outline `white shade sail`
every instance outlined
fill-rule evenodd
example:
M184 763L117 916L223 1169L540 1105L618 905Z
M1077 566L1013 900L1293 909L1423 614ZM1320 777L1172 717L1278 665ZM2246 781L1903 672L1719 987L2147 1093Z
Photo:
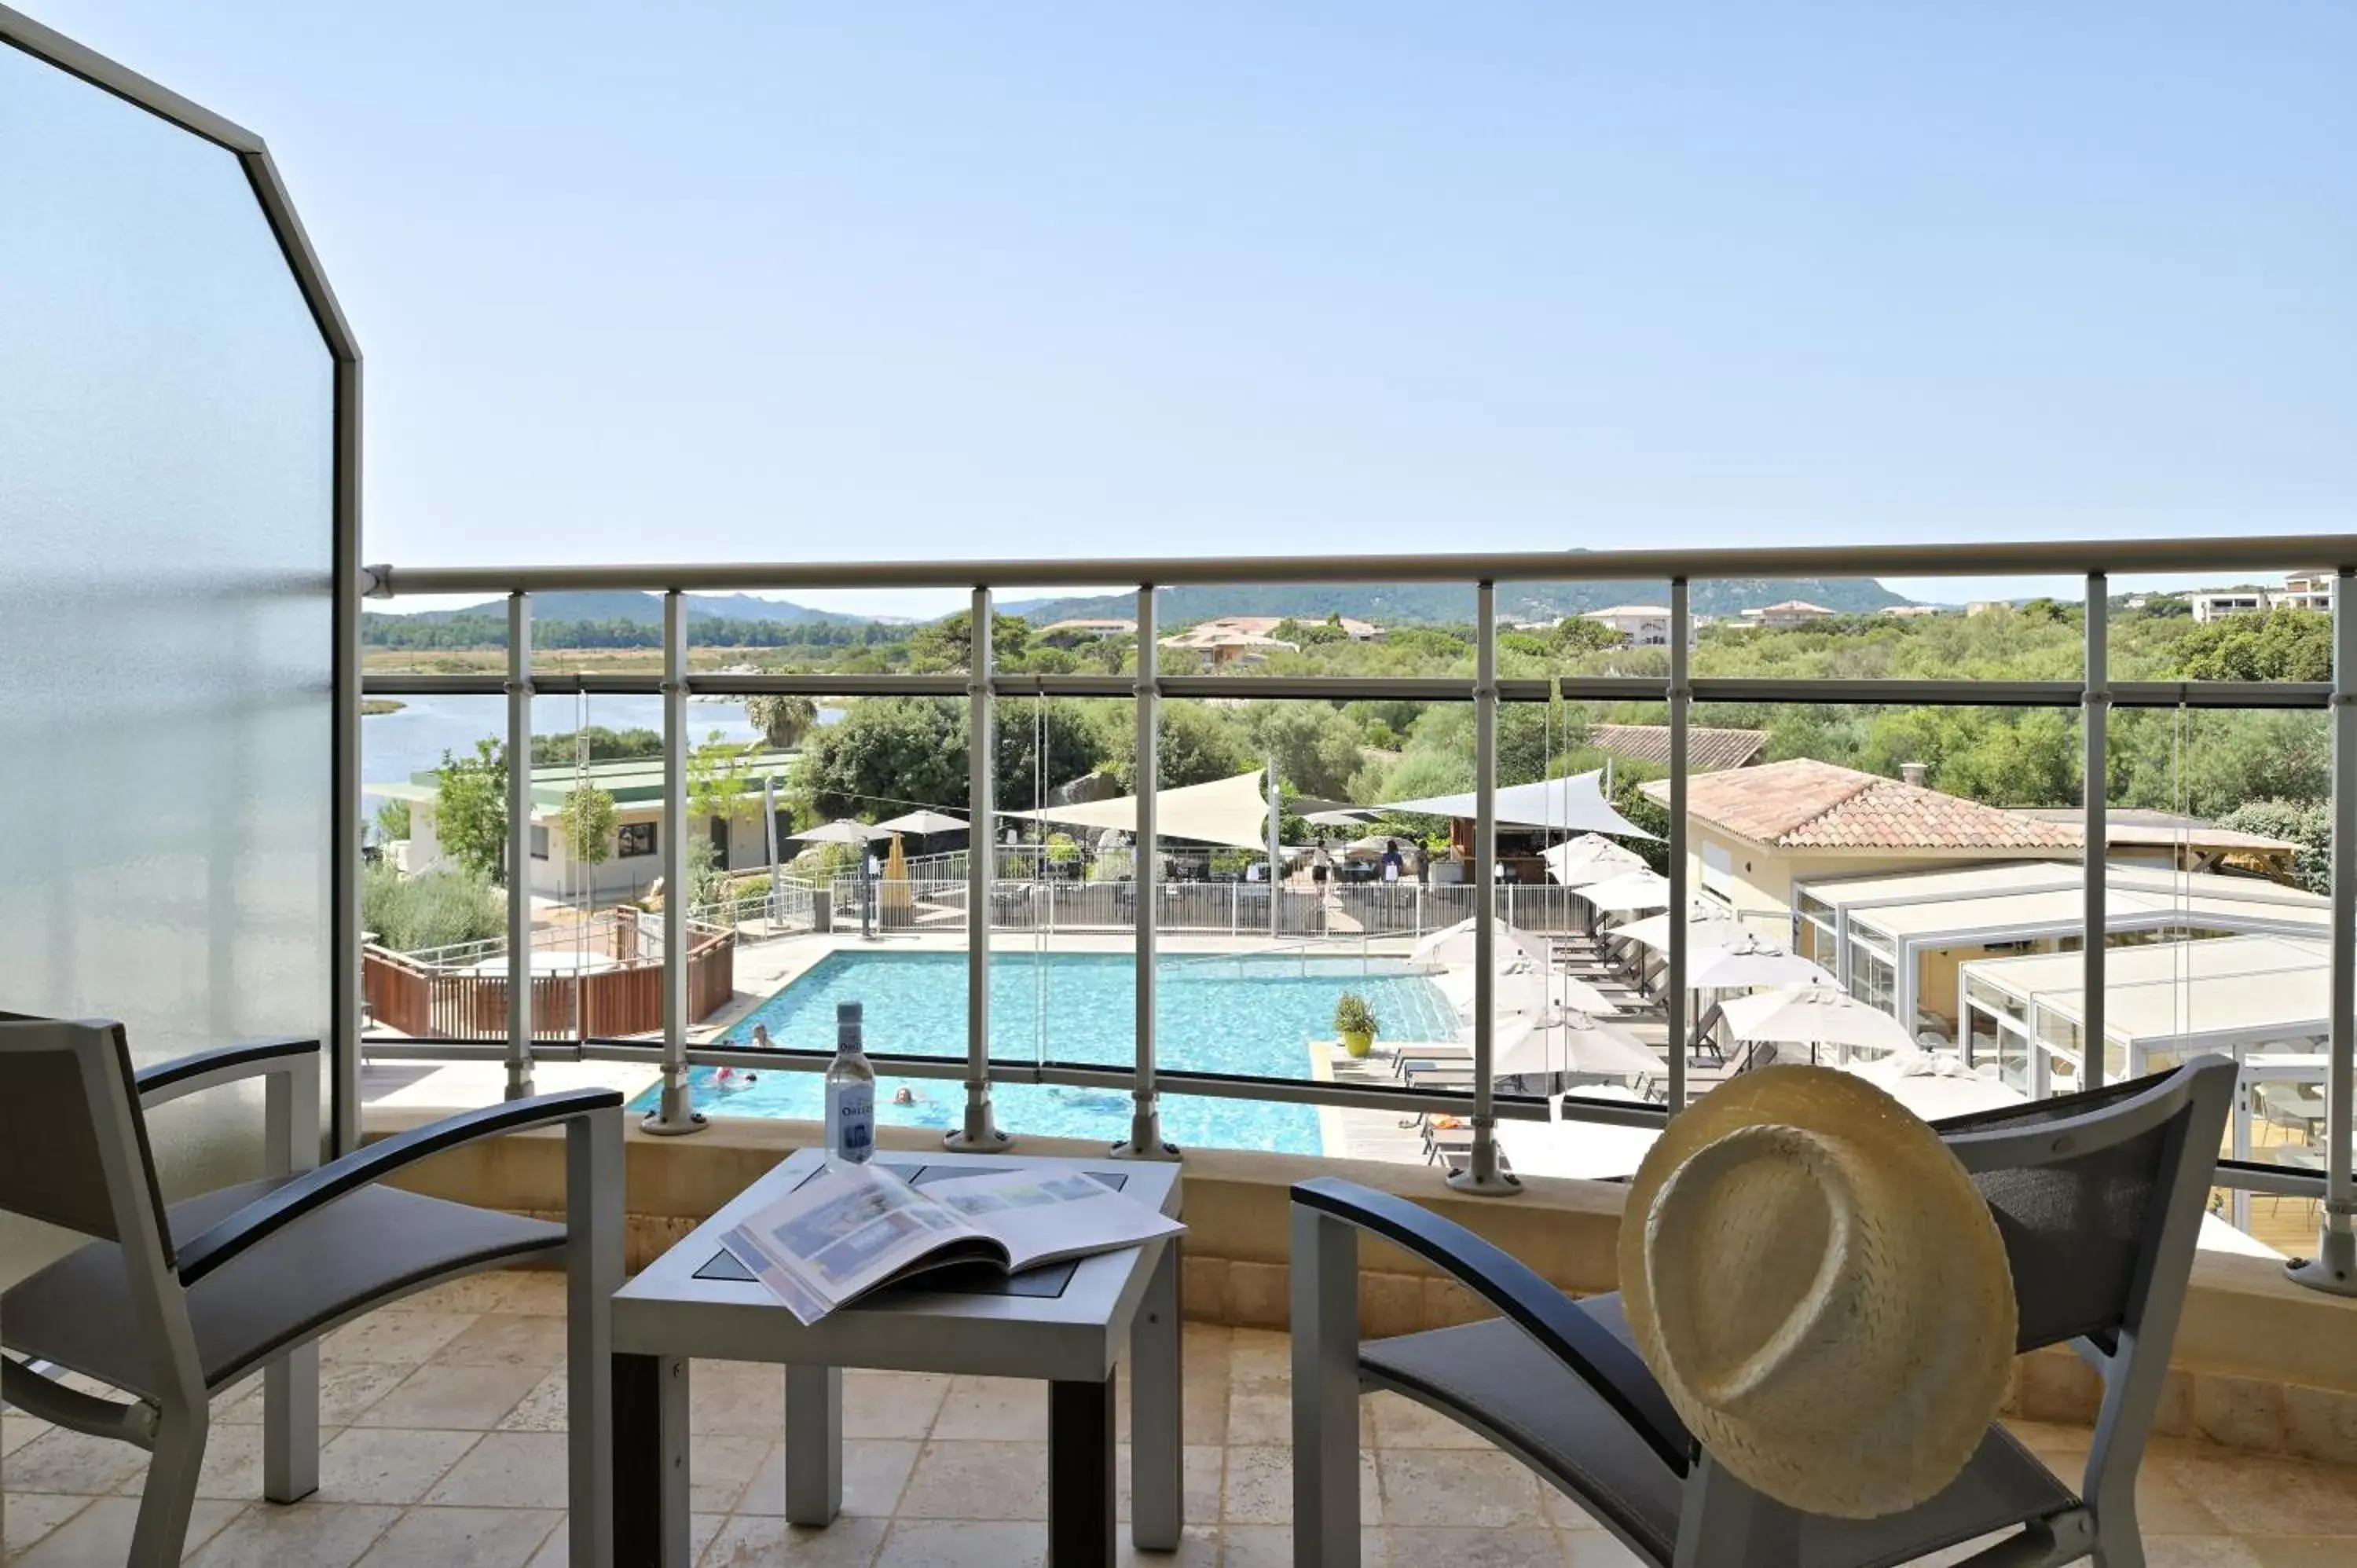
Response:
M1542 852L1553 881L1564 886L1583 886L1609 879L1645 866L1641 855L1597 833L1590 832Z
M1491 1070L1494 1076L1564 1073L1627 1077L1662 1072L1663 1059L1630 1034L1575 1010L1557 1010L1540 1015L1523 1015L1500 1023L1493 1043Z
M1600 769L1565 778L1499 788L1495 795L1494 821L1507 826L1650 839L1656 837L1621 816L1604 798L1600 787ZM1477 816L1477 797L1471 792L1386 802L1370 809L1474 820Z
M1832 986L1835 978L1813 961L1748 935L1728 945L1692 952L1685 977L1686 985L1695 990L1745 989L1770 986L1796 985Z
M1257 770L1207 783L1161 790L1156 793L1157 836L1244 848L1265 848L1267 816L1265 772ZM1035 820L1097 829L1114 829L1135 834L1137 797L1130 796L1098 801L997 813L1004 818Z
M1665 908L1669 902L1669 886L1667 879L1647 868L1574 890L1599 911L1615 913Z
M1912 1039L1895 1019L1835 988L1822 985L1765 992L1727 999L1719 1007L1734 1040L1844 1045L1861 1048L1900 1051L1914 1048Z
M1755 933L1721 907L1696 900L1692 906L1687 927L1689 953L1738 943ZM1610 934L1666 953L1671 928L1668 910L1617 927Z

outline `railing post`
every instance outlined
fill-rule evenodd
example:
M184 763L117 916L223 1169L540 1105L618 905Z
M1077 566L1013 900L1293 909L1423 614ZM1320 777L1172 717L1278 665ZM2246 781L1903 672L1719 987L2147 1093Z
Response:
M2293 1261L2287 1273L2298 1283L2336 1294L2357 1295L2357 1187L2352 1188L2352 1078L2357 1078L2357 605L2352 571L2344 566L2337 575L2333 602L2332 768L2330 864L2330 1032L2327 1064L2326 1199L2316 1259Z
M2091 573L2086 576L2084 616L2085 662L2083 720L2084 749L2083 793L2083 877L2082 1089L2101 1087L2107 1076L2105 984L2107 951L2107 739L2110 692L2107 638L2108 585L2105 574ZM1917 1025L1911 1013L1900 1020L1911 1036Z
M1133 884L1137 912L1135 939L1135 976L1134 1105L1131 1135L1111 1152L1117 1156L1174 1158L1178 1149L1164 1140L1160 1128L1156 1075L1156 1026L1159 892L1156 849L1159 707L1154 585L1142 585L1137 595L1137 646L1135 684L1135 829L1133 838Z
M533 1056L531 870L532 760L532 612L529 595L515 592L509 596L506 693L507 708L507 1044L505 1097L512 1101L533 1094Z
M1690 591L1686 578L1672 580L1667 714L1669 749L1667 865L1668 919L1664 1003L1670 1049L1667 1064L1667 1112L1674 1118L1684 1109L1687 1060L1685 983L1690 932L1687 852L1688 723L1690 698Z
M995 701L992 690L994 613L991 590L977 585L972 593L969 659L969 815L967 996L967 1065L963 1124L944 1136L945 1146L953 1151L990 1152L1007 1148L1013 1139L996 1126L989 1072L990 1010L991 873L996 857L995 757Z
M706 1125L705 1117L693 1109L685 1056L689 1007L687 943L688 884L686 843L689 828L687 793L687 657L683 596L678 590L669 590L663 598L663 753L664 808L661 850L664 891L662 912L662 989L664 1037L659 1108L641 1122L644 1132L672 1136L694 1133Z
M1477 674L1474 691L1477 769L1474 876L1476 881L1472 1141L1466 1167L1448 1177L1450 1187L1468 1192L1501 1196L1521 1191L1520 1179L1499 1168L1491 1068L1494 1051L1495 929L1497 912L1494 897L1495 854L1497 674L1494 584L1483 581L1477 589Z

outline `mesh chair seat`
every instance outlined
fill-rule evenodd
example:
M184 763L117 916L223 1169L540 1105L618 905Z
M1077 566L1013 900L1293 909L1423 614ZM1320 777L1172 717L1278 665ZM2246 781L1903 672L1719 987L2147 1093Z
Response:
M1675 1547L1684 1481L1631 1432L1588 1384L1505 1319L1495 1320L1361 1344L1362 1380L1405 1395L1455 1418L1512 1453L1657 1562L1669 1563ZM2076 1497L2001 1429L1993 1426L1964 1474L1938 1496L1915 1509L1876 1520L1848 1520L1791 1512L1764 1498L1760 1506L1787 1513L1799 1541L1798 1560L1815 1568L1882 1568L2076 1505ZM1576 1305L1633 1348L1617 1294L1585 1298Z
M287 1226L191 1285L186 1299L205 1384L217 1390L294 1345L402 1294L482 1268L564 1251L567 1234L563 1225L519 1218L383 1187L368 1187ZM48 1360L143 1398L157 1393L145 1339L135 1322L130 1281L117 1245L102 1241L85 1245L0 1295L0 1347L30 1359ZM281 1185L281 1177L232 1186L170 1206L167 1218L175 1244L180 1246Z

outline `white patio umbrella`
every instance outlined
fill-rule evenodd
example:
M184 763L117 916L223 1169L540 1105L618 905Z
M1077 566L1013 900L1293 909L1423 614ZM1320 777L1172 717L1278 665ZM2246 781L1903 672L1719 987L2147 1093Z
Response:
M876 839L891 836L888 832L847 819L839 819L816 828L789 836L797 841L816 843L840 843L864 845Z
M1545 850L1542 855L1555 882L1565 886L1583 886L1608 879L1644 866L1642 857L1600 834L1590 832Z
M1832 986L1818 985L1761 992L1725 1000L1719 1007L1734 1040L1837 1045L1877 1050L1913 1049L1911 1039L1895 1019Z
M1577 1011L1558 1009L1543 1014L1523 1015L1501 1022L1494 1039L1491 1069L1494 1076L1565 1073L1626 1078L1663 1071L1662 1058L1629 1034Z
M1694 990L1729 990L1786 985L1832 986L1833 977L1814 962L1748 935L1735 943L1691 953L1684 983Z
M1687 924L1689 954L1732 945L1756 934L1721 906L1698 900L1692 905ZM1617 927L1611 934L1666 953L1669 943L1672 917L1667 910Z
M966 831L970 825L965 820L923 808L876 825L877 833L899 833L923 837L938 833Z
M1469 965L1476 961L1476 940L1473 919L1469 918L1424 937L1410 952L1412 962ZM1518 960L1544 967L1553 961L1550 950L1541 940L1500 919L1493 928L1493 958L1501 966Z
M1614 913L1666 908L1669 903L1669 885L1666 878L1649 869L1631 872L1574 890L1599 911Z
M1609 1015L1620 1011L1615 1003L1592 984L1577 977L1562 972L1520 966L1501 970L1494 990L1494 1004L1499 1016L1538 1014L1559 1006L1594 1015ZM1469 970L1463 984L1463 999L1458 1003L1460 1015L1470 1020L1472 999Z
M1851 1067L1847 1069L1885 1090L1899 1102L1926 1121L2026 1103L2029 1096L1999 1080L1982 1077L1957 1054L1910 1049L1871 1063Z
M1547 1123L1501 1120L1494 1136L1512 1170L1522 1176L1544 1176L1589 1180L1609 1180L1632 1175L1660 1135L1660 1130L1561 1120L1559 1105L1555 1106Z

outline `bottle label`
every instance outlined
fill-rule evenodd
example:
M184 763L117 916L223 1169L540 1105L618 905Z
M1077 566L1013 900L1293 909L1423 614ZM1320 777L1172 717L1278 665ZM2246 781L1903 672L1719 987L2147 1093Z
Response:
M844 1082L826 1085L826 1115L829 1152L840 1158L862 1164L872 1156L874 1143L874 1090L872 1082Z

